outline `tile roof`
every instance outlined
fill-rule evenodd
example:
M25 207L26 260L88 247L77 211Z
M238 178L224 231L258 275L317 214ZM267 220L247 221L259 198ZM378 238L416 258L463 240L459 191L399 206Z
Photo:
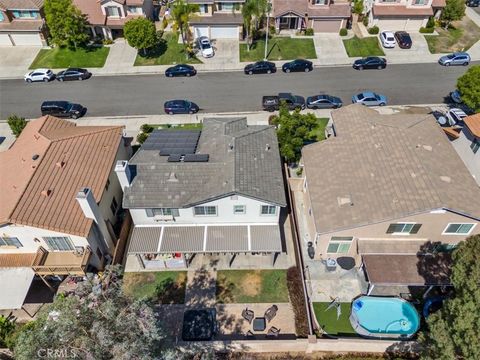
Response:
M10 253L8 254L0 254L0 268L8 268L13 267L11 268L22 267L31 267L31 266L36 255L36 253Z
M446 5L446 0L433 0L432 3L432 7L445 7Z
M91 225L91 220L85 217L75 198L79 188L87 186L92 189L95 198L99 203L112 168L122 137L122 127L100 126L77 127L74 123L48 116L30 121L20 136L9 150L0 153L0 170L2 185L0 215L0 223L17 223L82 236L88 235ZM13 173L17 176L6 176Z
M480 219L480 190L473 178L439 126L432 115L411 115L407 114L381 115L374 110L361 105L351 105L332 112L333 123L337 136L304 147L302 151L304 166L316 227L320 234L399 218L436 209L445 208Z
M4 10L17 9L23 9L30 10L39 9L43 8L44 0L0 0L0 9Z
M408 7L401 5L391 5L375 4L373 7L373 12L374 16L433 16L433 11L432 7Z
M102 13L100 1L96 0L73 0L74 5L84 14L87 15L88 22L93 25L105 25L106 19L106 15Z
M189 207L233 194L242 195L282 206L286 205L281 163L275 129L271 126L248 126L246 118L234 118L228 119L211 118L204 119L203 127L196 151L199 154L209 154L209 161L201 163L176 162L167 162L167 156L160 156L158 150L146 150L149 144L149 139L130 161L130 166L136 167L136 175L130 187L125 189L123 205L127 208L155 208L159 207L178 208ZM228 149L233 144L233 150Z
M30 32L34 31L39 32L43 28L44 24L43 20L27 20L15 19L9 23L4 21L0 22L0 32L5 31L30 31Z
M219 13L215 13L210 16L195 16L189 21L191 25L202 24L228 25L239 25L243 24L243 15L234 13L229 14Z
M127 21L141 17L143 17L143 15L139 14L134 15L130 14L123 18L117 18L107 17L106 20L105 25L112 26L123 26Z
M480 138L480 113L475 115L467 116L464 120L465 124L473 135L476 137Z
M308 0L274 0L273 5L273 16L278 17L290 13L294 13L303 18L307 13L309 18L323 17L332 17L347 18L351 16L351 8L349 3L331 4L327 6L323 5L311 5Z

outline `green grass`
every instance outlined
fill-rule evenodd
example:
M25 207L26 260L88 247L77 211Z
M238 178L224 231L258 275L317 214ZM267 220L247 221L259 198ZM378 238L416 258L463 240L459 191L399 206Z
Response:
M343 41L346 51L349 57L356 57L377 56L381 56L385 55L379 45L378 37L373 37L359 38L355 36L355 37Z
M78 67L94 68L95 67L103 67L104 65L110 49L107 47L89 47L87 48L79 48L76 50L72 50L65 48L44 49L40 50L35 59L30 66L30 69L41 68L51 68L55 69L59 68Z
M137 56L134 63L134 66L156 65L168 65L184 63L195 64L203 63L195 57L187 59L184 49L183 44L178 42L178 34L164 32L162 37L157 47L149 51L145 57L141 51Z
M341 316L337 321L337 311L335 307L327 311L325 311L330 303L326 302L319 302L317 303L313 303L313 306L316 318L319 324L326 333L333 336L352 336L357 334L352 327L349 320L351 303L341 303Z
M325 139L325 129L328 123L329 119L330 118L318 118L318 124L316 128L311 131L311 133L315 135L317 141L320 141Z
M267 58L274 61L279 60L290 60L299 58L310 59L316 59L316 53L314 44L312 39L298 39L283 37L275 37L268 40L268 53ZM257 40L252 45L250 51L246 50L248 49L246 44L240 44L240 61L245 62L258 61L264 59L265 45L265 40Z
M220 303L264 303L289 302L285 270L225 270L217 272L217 301Z
M429 50L432 54L439 53L443 53L459 51L465 51L467 50L480 39L480 28L465 16L461 21L455 22L446 30L442 28L438 27L434 30L438 31L438 35L425 35L425 38L428 44Z
M158 272L143 272L125 273L124 278L124 290L126 294L135 298L136 299L146 298L162 304L183 304L185 299L185 291L187 275L185 271L160 271Z

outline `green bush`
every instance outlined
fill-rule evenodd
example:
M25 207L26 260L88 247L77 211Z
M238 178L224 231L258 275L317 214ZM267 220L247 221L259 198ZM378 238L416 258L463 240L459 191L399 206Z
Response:
M341 28L339 34L341 36L346 36L348 34L348 30L345 28Z
M114 43L113 40L109 39L103 39L102 42L103 45L110 45Z
M435 18L432 16L430 16L426 25L426 28L434 28L435 26Z
M137 141L139 144L143 144L148 137L148 134L143 132L137 135Z
M368 33L372 35L375 35L379 33L379 29L378 26L374 26L370 28L368 28Z
M7 317L0 315L0 347L3 347L8 346L9 342L9 338L14 331L16 327L15 323L15 319L11 314Z
M306 28L305 31L305 35L308 36L312 36L314 35L314 31L313 28Z
M420 33L430 34L434 32L434 28L432 27L433 28L429 28L421 27L419 31L420 31Z
M153 126L152 126L148 124L143 124L140 128L142 132L146 133L150 133L154 130Z
M362 22L364 26L368 26L368 22L369 22L368 16L364 16Z

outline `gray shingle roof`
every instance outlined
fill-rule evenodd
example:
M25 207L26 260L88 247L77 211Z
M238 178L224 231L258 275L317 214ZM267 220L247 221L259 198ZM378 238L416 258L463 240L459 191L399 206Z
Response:
M278 144L274 127L270 126L247 126L247 118L233 118L227 119L211 118L204 120L202 132L198 144L196 154L210 154L209 162L200 163L169 163L166 156L159 156L158 150L146 150L141 148L130 161L130 166L136 167L136 174L130 187L125 190L123 204L125 208L156 208L160 207L179 208L188 207L233 194L238 194L281 206L286 206L285 193Z
M410 115L406 114L382 115L361 105L351 105L332 112L334 125L337 136L305 147L302 152L308 189L310 194L313 214L318 233L323 233L385 221L437 209L444 208L480 219L480 190L473 178L439 126L431 115Z

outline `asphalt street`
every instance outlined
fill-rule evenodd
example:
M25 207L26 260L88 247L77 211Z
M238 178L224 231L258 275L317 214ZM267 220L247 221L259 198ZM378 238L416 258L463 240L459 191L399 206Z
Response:
M203 112L228 112L261 110L261 99L263 95L274 95L280 92L291 92L297 95L307 96L322 93L338 96L347 104L351 102L351 96L365 90L371 90L387 96L389 105L410 104L435 104L444 102L450 91L454 90L457 78L466 71L467 67L443 67L436 64L411 64L407 65L390 65L384 70L372 70L356 71L349 67L316 68L312 73L297 73L285 74L280 71L276 74L247 76L240 72L201 73L191 78L167 78L162 75L97 76L85 81L38 83L28 84L21 80L0 80L0 119L6 119L11 113L28 118L40 116L40 104L45 100L67 100L80 103L88 108L87 116L122 116L163 114L163 102L173 99L188 99L198 104Z

